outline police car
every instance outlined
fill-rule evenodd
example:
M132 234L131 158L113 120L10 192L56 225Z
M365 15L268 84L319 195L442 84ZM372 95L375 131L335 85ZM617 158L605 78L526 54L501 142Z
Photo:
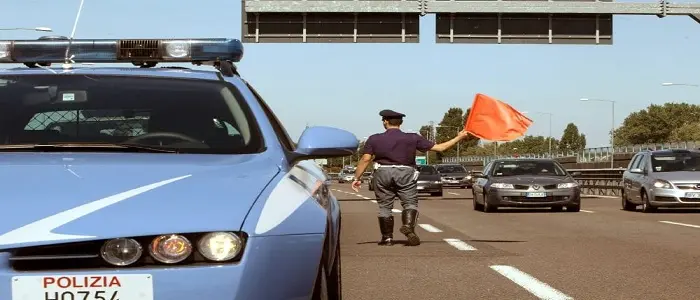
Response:
M258 92L237 73L234 63L243 57L243 43L234 39L179 39L79 40L40 40L0 41L0 63L25 65L0 71L0 178L3 184L2 207L0 211L0 299L16 300L37 299L49 300L256 299L337 299L341 298L340 209L321 169L312 159L349 156L358 148L358 138L348 131L327 127L309 127L295 144ZM184 62L214 67L211 71L156 66L165 62ZM128 63L127 67L84 67L84 63Z

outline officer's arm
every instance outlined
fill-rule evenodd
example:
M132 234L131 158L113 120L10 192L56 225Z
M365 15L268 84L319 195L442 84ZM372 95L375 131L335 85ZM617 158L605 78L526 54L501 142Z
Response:
M373 158L374 157L370 154L363 154L360 159L357 166L354 179L357 180L361 179L367 167L371 162Z
M458 136L448 141L438 144L436 144L430 149L431 151L442 152L451 148L457 144L457 143L463 139L463 137L462 136Z

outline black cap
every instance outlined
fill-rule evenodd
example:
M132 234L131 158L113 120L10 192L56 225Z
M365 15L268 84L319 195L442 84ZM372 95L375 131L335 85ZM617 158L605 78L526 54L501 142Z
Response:
M380 111L379 114L383 119L401 119L406 116L404 115L406 114L399 113L392 110L385 109L385 110Z

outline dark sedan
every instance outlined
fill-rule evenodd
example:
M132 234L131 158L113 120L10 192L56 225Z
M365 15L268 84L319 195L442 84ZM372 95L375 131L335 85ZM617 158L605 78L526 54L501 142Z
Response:
M484 169L483 174L477 178L473 186L474 209L489 212L495 211L500 207L550 207L555 211L562 211L565 206L567 211L578 212L581 205L580 188L572 176L557 162L551 159L500 159L490 162Z
M436 167L437 171L440 175L442 183L446 187L458 187L463 189L466 188L471 187L471 175L462 165L458 164L438 164L434 166Z
M418 193L429 193L433 196L443 196L443 183L441 182L440 175L437 171L435 167L428 165L418 165L417 169L419 173L417 184Z

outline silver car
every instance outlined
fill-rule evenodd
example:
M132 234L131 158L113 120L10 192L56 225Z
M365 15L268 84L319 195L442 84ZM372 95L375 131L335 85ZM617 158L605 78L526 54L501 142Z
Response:
M483 174L478 175L472 187L474 209L489 212L495 211L500 207L550 207L555 211L562 211L565 206L568 212L579 212L581 207L580 187L571 175L557 162L551 159L525 159L498 159L490 162L484 169Z
M632 211L636 210L637 205L642 205L642 212L648 213L653 212L660 207L700 208L700 151L694 150L659 150L655 151L644 151L636 154L632 159L627 169L623 174L623 185L622 206L624 210Z

